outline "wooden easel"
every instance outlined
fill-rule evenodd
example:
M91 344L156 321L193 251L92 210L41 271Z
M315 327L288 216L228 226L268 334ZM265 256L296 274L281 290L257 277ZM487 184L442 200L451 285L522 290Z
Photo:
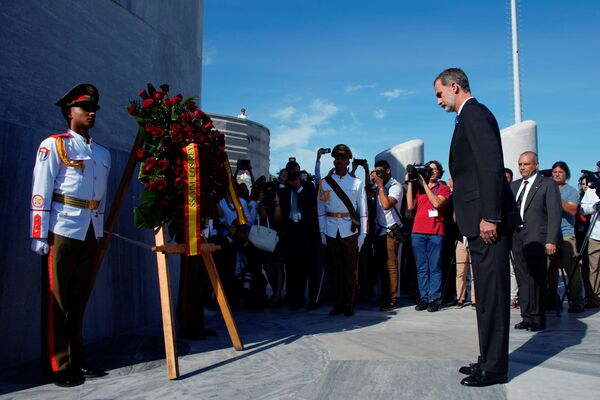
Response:
M179 375L174 318L169 269L168 254L173 253L185 253L185 244L166 243L166 235L164 227L158 227L155 232L155 245L152 249L156 254L157 262L163 327L168 379L177 379ZM98 255L95 266L93 282L96 277L106 253L115 224L119 215L123 200L130 183L137 163L136 152L143 145L143 136L140 128L136 137L109 213L106 223L104 235L100 241ZM244 348L224 292L212 255L220 247L206 242L205 238L201 238L201 254L234 348L242 351Z

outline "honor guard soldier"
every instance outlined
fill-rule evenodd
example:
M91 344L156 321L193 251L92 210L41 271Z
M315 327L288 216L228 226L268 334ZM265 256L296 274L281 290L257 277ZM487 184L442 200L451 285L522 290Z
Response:
M352 176L348 172L349 161L352 157L352 153L349 147L343 144L338 144L333 149L331 154L334 159L334 171L320 182L317 202L321 240L327 247L328 264L334 269L334 289L335 305L329 314L350 316L354 314L353 306L356 277L357 254L364 241L367 231L367 204L364 186L361 180Z
M104 376L105 372L84 365L84 350L82 332L84 311L93 286L95 277L94 268L98 247L97 238L103 236L103 222L108 174L111 166L111 158L108 150L92 140L89 130L94 126L99 97L98 91L92 84L79 84L67 92L56 104L60 107L69 127L68 131L48 137L39 145L33 175L33 185L31 203L31 226L32 250L42 256L42 346L44 365L51 372L54 383L59 386L68 387L82 384L86 378Z

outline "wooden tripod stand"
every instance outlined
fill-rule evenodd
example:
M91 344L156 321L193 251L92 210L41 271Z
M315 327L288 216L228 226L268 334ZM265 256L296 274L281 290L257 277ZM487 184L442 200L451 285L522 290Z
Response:
M155 229L155 245L152 249L156 254L157 258L158 274L167 367L167 374L169 379L177 379L179 375L174 318L168 259L168 253L185 253L185 245L179 244L166 243L165 226ZM106 229L99 246L98 257L96 261L93 280L95 280L107 250L122 204L125 194L130 184L137 161L135 152L143 145L143 135L140 127L135 140L122 176L106 222ZM206 242L202 237L201 254L229 334L233 345L236 350L243 350L243 344L240 338L227 301L212 255L220 247Z

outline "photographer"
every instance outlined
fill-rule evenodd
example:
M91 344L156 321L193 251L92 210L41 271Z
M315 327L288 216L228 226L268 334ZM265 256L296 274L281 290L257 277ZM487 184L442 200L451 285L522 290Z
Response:
M592 289L590 307L596 307L600 306L600 223L596 222L590 235L588 246L589 266L589 280ZM588 176L588 188L581 201L581 210L586 215L597 213L600 208L600 197L597 195L600 190L600 182L599 173L597 172L592 176ZM598 167L600 171L600 165Z
M375 222L376 226L375 231L375 254L378 268L381 272L382 289L380 306L382 310L389 311L398 307L397 297L398 289L398 268L397 257L399 242L402 238L400 231L403 225L400 215L400 209L405 189L391 176L391 168L386 160L375 161L375 169L371 173L371 179L374 183L376 214Z
M450 191L449 187L438 182L443 173L442 165L436 160L427 163L425 168L420 168L416 178L409 173L406 178L408 182L407 201L407 209L414 212L414 222L412 232L412 244L417 270L419 289L421 297L414 310L421 311L427 309L430 313L440 310L441 285L442 281L441 256L444 234L444 209L450 198Z

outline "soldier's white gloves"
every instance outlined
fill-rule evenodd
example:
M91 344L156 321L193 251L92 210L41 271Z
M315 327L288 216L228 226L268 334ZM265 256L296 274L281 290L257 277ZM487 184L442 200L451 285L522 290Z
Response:
M359 251L361 250L363 243L364 245L365 236L367 236L363 233L359 233L358 238L358 247Z
M321 233L320 236L321 234L321 241L323 245L327 245L326 237L325 233Z
M32 242L31 247L32 251L33 251L39 255L44 255L48 254L49 250L48 240L44 239L33 239Z

